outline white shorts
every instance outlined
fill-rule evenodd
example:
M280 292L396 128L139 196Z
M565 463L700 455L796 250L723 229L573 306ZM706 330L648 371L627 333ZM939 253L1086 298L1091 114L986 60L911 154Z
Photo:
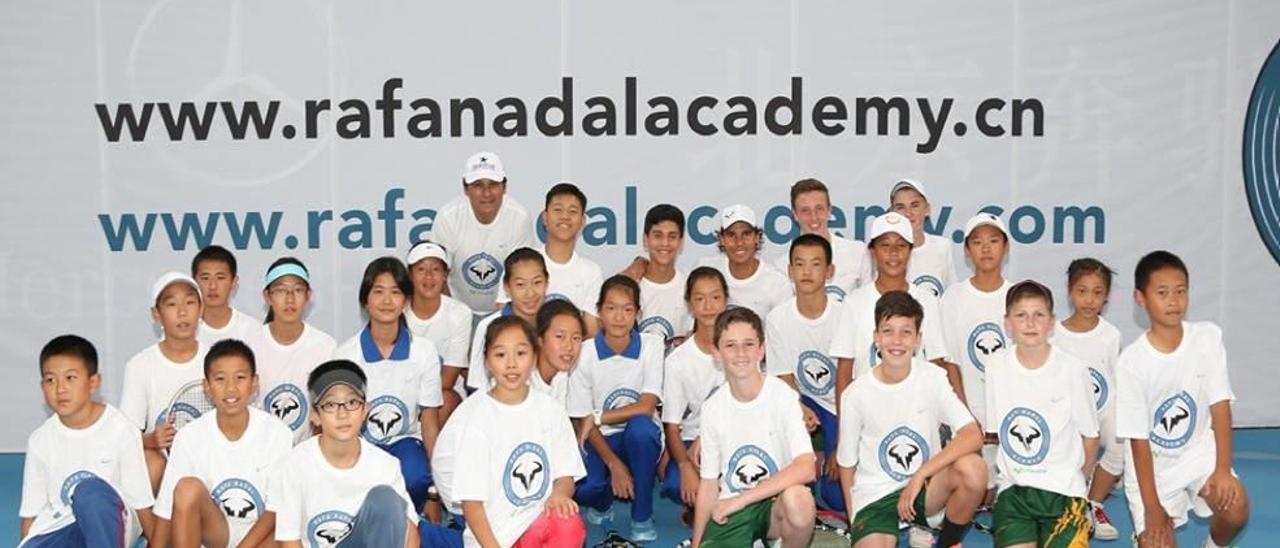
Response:
M1166 512L1173 520L1174 528L1180 527L1188 521L1188 512L1193 511L1199 518L1208 518L1214 515L1208 504L1198 493L1213 472L1213 463L1209 463L1203 474L1198 475L1191 481L1178 484L1167 481L1162 482L1157 477L1157 488L1161 504ZM1129 481L1125 480L1125 492L1134 526L1135 534L1141 534L1145 529L1145 510L1136 481ZM1236 476L1234 469L1230 472Z

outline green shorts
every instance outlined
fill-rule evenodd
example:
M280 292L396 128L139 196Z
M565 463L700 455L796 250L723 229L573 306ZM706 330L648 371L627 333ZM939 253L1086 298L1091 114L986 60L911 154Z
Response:
M741 510L730 515L726 523L722 525L717 523L713 520L709 520L703 535L701 546L709 548L721 547L730 548L750 547L756 540L765 540L770 526L771 512L774 502L774 498L750 504Z
M1056 493L1030 487L1012 486L999 493L993 511L993 519L995 542L997 548L1026 543L1035 543L1038 547L1061 548L1088 547L1090 526L1088 502L1084 498L1070 497Z
M851 525L850 532L853 544L872 534L885 534L898 538L900 518L897 507L902 490L900 489L869 504L856 512L855 517ZM926 514L926 495L928 488L928 480L917 495L913 503L916 515L912 523L929 527Z

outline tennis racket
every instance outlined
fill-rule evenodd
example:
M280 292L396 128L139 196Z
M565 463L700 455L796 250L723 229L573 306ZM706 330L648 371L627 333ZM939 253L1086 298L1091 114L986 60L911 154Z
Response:
M171 421L175 429L180 429L205 413L214 410L214 406L205 393L203 387L203 380L195 380L182 385L172 398L166 408L164 416L166 420Z

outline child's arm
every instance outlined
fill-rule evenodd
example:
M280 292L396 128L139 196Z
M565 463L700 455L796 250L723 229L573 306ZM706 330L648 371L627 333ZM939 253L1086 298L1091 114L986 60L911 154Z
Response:
M25 538L35 518L27 517L21 517L20 520L20 529L19 540Z
M483 502L477 501L463 501L462 504L464 518L468 527L481 546L487 548L500 546L493 532L484 509Z
M1091 477L1092 472L1096 463L1098 450L1100 445L1100 438L1096 436L1092 437L1082 436L1082 441L1084 450L1085 460L1082 472L1087 479Z
M719 522L736 512L756 502L776 496L788 487L806 484L816 480L817 469L814 454L810 452L798 456L785 468L749 490L734 496L716 501L712 516Z
M434 448L440 431L439 414L439 407L423 407L420 412L419 417L422 440L429 459L430 455L434 453Z
M632 404L606 411L602 415L602 424L614 424L623 423L632 418L638 416L648 416L652 415L656 412L658 399L656 395L649 393L644 393L637 402Z
M711 515L712 506L716 503L719 492L718 479L700 479L695 507L692 535L692 544L695 548L699 546L706 529L707 523Z
M261 515L244 537L238 546L248 548L254 548L269 540L273 537L275 528L275 512L267 511Z
M149 544L153 546L164 547L169 545L171 535L172 525L170 520L153 516L153 529L151 535L145 535L149 540Z
M682 438L679 424L664 423L664 432L666 440L666 449L672 461L676 463L680 471L681 477L680 493L684 504L695 504L697 492L698 470L691 460Z
M579 510L577 503L573 500L573 496L575 489L575 482L573 477L567 476L557 478L554 482L551 495L546 501L545 506L548 512L558 516L567 518L577 514Z
M1160 501L1154 477L1154 463L1148 439L1130 439L1131 455L1134 465L1136 477L1145 514L1144 519L1146 529L1140 537L1144 545L1150 544L1157 546L1171 545L1173 539L1172 522Z
M1230 401L1224 400L1210 405L1211 424L1216 444L1215 468L1200 491L1215 511L1227 510L1240 499L1240 485L1232 474L1233 449L1232 426L1233 421Z
M981 450L983 443L983 437L976 422L971 421L960 429L949 443L935 456L927 460L911 478L903 489L898 501L899 516L907 522L916 519L914 502L919 493L924 487L926 480L951 465L964 455L977 453Z
M597 428L591 428L588 434L587 441L595 450L610 471L612 489L615 496L621 498L631 498L634 494L634 486L629 469L623 461L612 451L604 437ZM575 418L574 421L589 421L591 418Z
M281 541L278 543L281 548L304 548L301 541Z
M852 499L851 495L855 482L856 466L851 467L839 466L839 479L843 495L846 500L846 511L847 521L852 525L855 516L852 510Z
M851 358L843 358L837 358L836 384L837 398L836 397L837 416L841 416L843 400L839 395L844 393L848 386L852 383L854 374L854 360Z

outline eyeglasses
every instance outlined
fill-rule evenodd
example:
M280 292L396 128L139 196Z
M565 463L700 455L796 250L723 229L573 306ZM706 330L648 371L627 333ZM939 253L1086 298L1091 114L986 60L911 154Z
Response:
M274 287L269 290L269 294L274 297L278 297L291 296L295 298L301 298L307 293L308 289L306 286L300 285L292 285L288 286L280 286Z
M328 401L316 405L318 410L325 414L335 414L340 409L350 412L354 412L360 410L366 403L360 399L352 399L344 402Z

